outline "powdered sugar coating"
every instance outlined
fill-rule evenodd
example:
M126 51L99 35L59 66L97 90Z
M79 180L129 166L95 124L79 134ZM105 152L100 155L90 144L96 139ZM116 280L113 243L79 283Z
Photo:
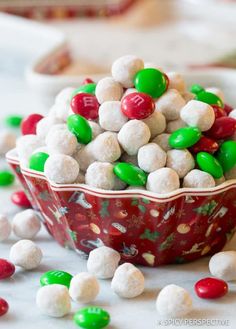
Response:
M112 73L113 78L117 81L122 84L123 87L128 88L133 87L134 83L133 82L135 74L139 71L144 68L144 65L143 60L133 55L127 55L119 58L114 62L113 62L111 71Z
M61 124L63 123L63 120L54 116L50 115L46 117L45 117L38 122L36 128L36 133L39 138L44 139L45 139L50 130L54 125Z
M143 122L139 120L130 120L122 127L118 134L118 140L123 149L130 155L135 155L137 154L140 147L148 143L149 140L151 136L150 130L147 125Z
M93 121L88 121L89 124L92 130L92 138L94 139L100 134L103 132L104 132L104 131L101 126L97 123Z
M111 190L114 188L115 180L115 175L113 172L113 165L107 162L98 162L96 161L89 166L85 175L85 182L90 186L98 188L107 190Z
M194 127L198 127L201 131L205 131L209 130L212 126L215 120L215 114L213 108L209 105L203 102L195 100L190 100L181 110L181 114L180 112L181 119L185 122L190 126Z
M180 111L182 108L186 103L182 96L181 95L177 90L173 89L168 89L156 102L156 110L160 111L165 117L167 121L170 121L178 119L180 115Z
M208 173L200 170L198 169L193 169L195 170L191 170L184 178L183 183L183 187L196 188L210 188L215 186L215 181L213 177Z
M149 174L148 176L146 188L150 191L162 194L171 192L179 188L180 184L178 175L173 169L169 168L161 168Z
M73 277L70 283L69 292L70 296L75 302L80 303L89 303L95 300L98 294L100 289L98 280L95 276L87 272L82 272L80 273L79 273Z
M12 246L10 250L10 256L9 254L10 261L16 265L21 267L26 270L31 270L38 267L40 265L43 255L41 250L35 243L30 240L21 240L12 245Z
M216 277L222 279L226 281L232 281L236 280L236 251L222 251L212 256L209 262L209 269L211 274Z
M50 154L55 154L59 153L60 154L71 155L76 151L77 145L78 144L76 136L66 129L54 129L48 133L46 140L46 144L48 148Z
M176 130L177 130L186 126L186 124L180 117L179 119L171 121L169 121L166 128L166 132L171 134L173 132Z
M97 278L102 279L107 279L112 278L118 266L120 259L120 254L115 250L109 247L103 246L90 251L87 263L87 266L88 272L96 276Z
M36 304L39 309L41 313L47 315L51 317L58 317L56 318L62 317L66 315L70 312L71 308L71 303L69 294L68 289L64 285L56 284L50 284L52 285L47 285L40 288L37 293L36 298Z
M115 133L110 132L106 131L98 136L94 141L93 143L93 147L92 151L95 159L98 161L105 162L113 162L117 160L121 155L121 151L117 138L117 134Z
M111 283L111 287L114 292L119 296L123 298L133 298L138 296L142 294L144 290L145 280L143 275L141 271L132 264L130 263L124 263L117 268Z
M93 154L93 149L94 141L93 141L86 145L83 145L79 148L76 151L73 155L74 159L78 162L80 169L85 172L90 165L94 162L96 161L96 160Z
M128 121L128 118L122 113L121 108L121 102L119 101L108 101L101 104L101 105L99 109L99 123L102 128L106 130L117 132L121 129L124 124Z
M149 116L149 117L143 120L142 121L149 127L151 134L151 138L153 138L158 135L164 132L166 128L166 120L164 115L160 112L156 110Z
M192 170L195 166L195 162L193 157L191 153L186 149L179 150L175 149L167 151L167 158L166 167L171 168L176 171L179 177L182 178L187 175L188 172Z
M49 156L45 163L44 172L47 178L55 183L61 184L65 184L74 183L76 180L79 173L79 165L77 161L71 157L67 155L59 154L54 154Z
M1 214L0 215L0 242L2 242L8 239L11 233L11 225L8 219L5 215Z
M170 145L169 144L169 140L170 134L164 133L162 134L161 134L155 137L151 142L154 143L158 144L162 149L166 152L171 149Z
M116 81L111 77L107 77L102 79L97 83L96 87L95 94L99 103L101 104L106 101L119 101L121 98L123 94L123 89L120 83Z
M25 135L21 136L17 139L16 146L17 152L20 159L24 159L25 160L28 162L28 160L31 155L34 151L35 150L40 147L43 146L43 141L36 135L32 135L28 134L30 135Z
M138 164L141 169L149 173L161 168L165 166L166 162L166 157L167 159L166 153L160 146L155 143L148 143L140 148L138 152Z
M186 85L183 77L180 73L176 72L172 71L174 72L167 72L167 74L169 81L169 89L174 89L180 92L181 93L185 92L186 88Z
M28 209L18 213L13 217L12 224L12 228L15 235L20 238L25 239L31 239L35 237L39 231L41 227L41 224L34 210L30 209Z

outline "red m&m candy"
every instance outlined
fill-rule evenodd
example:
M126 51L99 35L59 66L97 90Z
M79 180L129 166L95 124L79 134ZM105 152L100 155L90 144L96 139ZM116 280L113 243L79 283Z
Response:
M5 259L0 258L0 280L3 279L5 279L11 277L15 272L15 268L14 264L13 264L7 260Z
M11 201L16 205L20 207L29 208L31 207L31 204L26 195L24 191L22 189L21 191L17 191L13 193L12 193L11 197Z
M221 139L225 139L232 136L236 130L236 120L232 118L228 117L221 117L217 119L216 119L213 125L210 130L206 131L206 135L214 139L218 139L217 140Z
M151 96L148 95L144 93L138 92L134 92L124 97L121 103L121 109L124 115L128 117L130 119L137 119L139 120L144 119L151 115L154 112L155 108L155 104Z
M216 119L222 117L227 116L227 114L223 108L216 105L212 105L212 107L215 113L215 117Z
M86 93L79 93L74 96L71 101L71 107L72 111L76 114L79 114L87 119L95 120L98 116L99 103L98 102L96 96Z
M2 298L0 298L0 316L2 316L8 312L9 306L7 302Z
M228 115L233 109L234 108L227 104L224 104L224 109L223 107L224 110L227 114Z
M38 114L31 114L22 121L21 126L21 131L23 135L32 134L36 134L36 128L37 124L43 117L42 115Z
M93 80L89 78L85 78L82 83L82 85L91 84L89 83L94 83L94 81Z
M220 279L208 277L198 281L195 285L195 291L198 296L198 297L206 299L214 299L222 297L228 292L228 286L226 282Z
M198 142L190 148L190 151L194 153L205 152L211 153L212 154L218 150L219 146L219 145L215 140L208 138L204 136L202 136Z

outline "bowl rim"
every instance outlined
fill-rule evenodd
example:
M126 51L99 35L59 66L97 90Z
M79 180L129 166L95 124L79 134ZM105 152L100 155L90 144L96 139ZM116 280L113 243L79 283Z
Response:
M151 201L164 202L169 202L184 196L187 198L193 196L208 196L208 197L222 193L232 189L236 187L236 179L228 180L221 184L212 188L180 188L169 193L161 194L145 190L134 189L132 190L105 190L89 186L85 184L58 184L48 180L44 173L33 170L22 166L20 171L26 176L37 178L47 181L51 189L56 192L65 191L84 192L98 197L111 198L125 198L136 197L143 198L147 199ZM13 150L8 151L6 155L7 162L13 164L20 165L19 159L16 153L16 149L11 149Z

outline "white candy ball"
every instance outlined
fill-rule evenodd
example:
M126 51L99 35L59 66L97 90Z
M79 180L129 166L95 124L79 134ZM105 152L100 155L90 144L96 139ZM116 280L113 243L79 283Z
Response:
M25 135L18 138L16 143L16 147L18 155L20 159L25 159L23 160L28 161L29 158L34 151L35 150L40 147L43 146L43 143L41 139L36 135L32 135L28 134L30 135Z
M152 143L156 143L157 144L166 152L171 149L170 145L169 144L169 140L170 134L164 133L162 134L161 134L155 137L152 141Z
M1 130L0 133L0 155L5 155L9 150L13 149L16 145L16 136L13 132L6 130Z
M86 171L89 166L94 162L96 161L96 160L93 154L93 145L94 145L93 141L86 145L82 145L73 155L74 159L78 162L79 166L82 171Z
M137 154L140 147L148 143L149 140L151 136L150 130L147 125L143 122L139 120L130 120L122 127L118 134L118 140L123 149L130 155L135 155Z
M52 127L55 125L60 124L64 123L63 122L61 119L51 115L45 117L38 122L36 128L36 133L39 138L44 139L45 139L51 128Z
M99 123L102 128L106 130L117 132L121 129L124 124L128 121L128 118L122 113L121 108L121 102L119 101L108 101L101 104L101 105L99 109Z
M179 118L179 119L171 121L169 121L166 128L166 132L171 134L173 132L177 130L186 126L186 124L183 120Z
M117 81L123 85L123 87L128 88L132 87L134 85L133 80L136 73L144 68L144 65L143 60L135 56L131 55L127 55L119 58L112 64L112 68L111 70L113 78Z
M180 186L179 177L177 173L172 169L170 168L162 168L153 172L148 175L147 184L146 188L150 191L162 194L171 192L179 188Z
M209 130L212 126L215 120L215 114L213 108L209 105L203 102L195 100L190 100L181 110L181 114L180 112L181 119L185 122L190 126L194 127L198 127L201 131L205 131Z
M236 119L236 109L235 109L231 111L228 116L232 118Z
M100 134L103 132L104 132L104 131L101 126L97 123L93 121L88 121L89 124L92 130L92 138L94 139Z
M192 299L188 291L187 291L183 288L174 284L172 284L165 286L160 292L156 301L156 306L158 313L162 316L164 316L170 318L183 317L192 311Z
M13 244L10 250L10 255L9 257L11 262L15 263L14 264L23 268L26 270L31 270L38 267L40 265L43 255L41 250L35 243L30 240L21 240L14 244Z
M143 293L144 289L145 280L143 275L141 271L133 265L129 263L124 263L117 268L111 283L111 287L114 292L119 296L123 298L133 298L138 296Z
M123 94L123 89L120 83L116 81L111 77L107 77L102 79L97 83L95 94L99 103L101 104L106 101L119 101L121 98Z
M187 175L188 172L195 168L195 162L193 157L191 153L186 149L179 150L175 149L167 151L167 159L166 166L171 169L175 170L179 177L182 178Z
M48 148L50 154L55 154L60 153L58 154L72 155L76 150L78 144L76 136L69 131L70 130L62 129L53 129L55 130L49 132L46 139L46 144Z
M185 101L178 91L174 89L168 89L156 102L156 109L159 111L165 116L166 120L170 121L178 119L180 115L180 111L182 108L186 103Z
M98 188L107 190L111 190L114 188L115 180L115 175L113 172L113 165L109 163L105 162L93 162L88 168L85 177L85 181L87 185Z
M121 150L117 139L117 134L115 133L106 131L98 136L94 141L93 144L93 148L92 150L94 157L97 161L104 162L113 162L120 158L121 154Z
M169 89L174 89L182 93L186 90L186 85L182 75L177 72L168 72L167 75L169 79Z
M120 259L120 254L116 251L110 247L102 246L91 251L88 258L87 265L88 272L96 276L97 278L102 279L108 279L113 277L116 270L118 266Z
M51 108L49 111L49 115L47 116L52 116L56 118L62 122L66 122L68 117L70 114L74 114L70 107L70 102L66 103L55 103Z
M212 256L209 262L209 269L211 274L216 277L222 279L226 281L232 281L236 280L236 251L222 251Z
M68 130L67 124L65 123L58 123L60 124L56 124L52 126L48 132L47 136L46 136L45 141L47 144L48 133L49 135L55 131L59 131Z
M165 166L166 162L166 154L160 146L155 143L148 143L140 148L138 152L138 164L141 169L149 173L161 168Z
M65 184L74 183L79 173L79 165L77 161L71 157L67 155L59 154L54 154L49 156L45 163L44 172L47 178L55 183L60 184Z
M55 103L59 104L60 103L65 104L69 104L71 99L71 96L73 92L76 89L73 87L67 87L63 89L56 95L55 99Z
M236 164L234 167L229 170L230 171L225 172L225 177L227 180L236 179Z
M1 214L0 215L0 242L4 241L8 239L11 233L11 225L6 216L5 216Z
M164 115L160 112L156 110L147 118L143 120L142 121L149 127L151 134L151 138L153 138L158 135L164 132L166 128L166 120Z
M95 300L100 290L99 283L95 276L87 272L81 272L73 277L70 283L69 293L71 297L75 302L82 303L89 303Z
M184 177L183 183L183 187L196 188L210 188L215 186L215 181L213 177L210 174L200 170L196 169L192 170Z
M214 94L217 96L224 102L225 98L223 91L219 88L217 87L209 87L205 89L206 91Z
M34 238L39 231L41 227L41 223L34 210L30 209L27 209L16 214L13 219L12 224L12 228L15 235L20 238L25 239L30 239Z
M41 313L47 315L51 317L62 317L66 315L70 312L71 308L71 303L69 293L67 287L64 286L59 284L50 284L52 285L47 285L40 288L37 293L36 298L36 304L39 309L40 309Z

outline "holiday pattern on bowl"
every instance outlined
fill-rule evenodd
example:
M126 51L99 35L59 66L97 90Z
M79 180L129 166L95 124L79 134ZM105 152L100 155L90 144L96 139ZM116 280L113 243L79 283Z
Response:
M150 193L145 192L119 191L111 193L107 191L98 191L83 185L54 186L47 181L44 175L25 169L21 171L18 161L8 157L8 161L20 180L34 208L40 211L43 222L50 233L61 246L74 249L81 257L86 257L92 249L104 245L111 247L120 252L123 261L149 266L158 266L164 264L188 262L219 251L231 237L235 230L236 224L236 182L232 181L221 187L216 188L208 194L204 191L178 192L171 198L150 197Z

